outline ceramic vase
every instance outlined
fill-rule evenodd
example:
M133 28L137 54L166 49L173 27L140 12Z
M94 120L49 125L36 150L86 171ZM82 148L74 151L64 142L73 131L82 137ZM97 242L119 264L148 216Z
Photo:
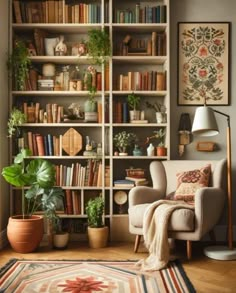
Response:
M147 149L147 156L154 156L154 151L155 149L152 143L150 143Z

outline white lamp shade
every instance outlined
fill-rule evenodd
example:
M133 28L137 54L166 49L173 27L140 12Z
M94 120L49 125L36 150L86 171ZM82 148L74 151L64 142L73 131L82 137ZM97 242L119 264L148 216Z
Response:
M217 123L215 117L214 112L212 108L206 106L202 106L202 107L197 108L195 114L193 123L192 128L192 132L194 135L205 136L213 136L218 134L219 132Z

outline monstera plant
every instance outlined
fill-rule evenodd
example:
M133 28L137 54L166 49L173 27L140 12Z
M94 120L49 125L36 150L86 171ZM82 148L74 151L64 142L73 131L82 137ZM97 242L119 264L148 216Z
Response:
M43 228L43 216L35 215L36 212L41 211L49 218L53 218L56 214L56 209L58 201L65 195L60 187L54 187L55 181L55 167L50 161L39 158L34 159L30 159L31 151L28 149L22 149L19 154L17 154L12 165L4 167L2 171L2 175L6 181L16 188L20 188L21 192L21 200L22 214L20 215L10 217L7 231L9 240L13 248L18 252L30 252L36 249L42 238L44 229ZM20 228L20 224L25 225L29 225L29 221L35 224L39 219L39 223L34 228L30 228L31 233L40 232L40 236L35 236L30 233L24 233L24 229L29 230L29 228ZM18 241L23 237L29 236L29 240ZM23 247L18 248L19 242L24 242ZM33 248L30 248L30 241L33 245ZM24 235L18 236L20 232Z

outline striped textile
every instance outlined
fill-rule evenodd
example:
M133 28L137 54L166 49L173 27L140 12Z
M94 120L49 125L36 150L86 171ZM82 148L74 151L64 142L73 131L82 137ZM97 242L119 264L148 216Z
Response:
M159 271L142 273L135 268L135 261L100 261L62 260L20 260L14 259L0 270L0 292L9 293L29 293L36 292L40 293L55 292L81 292L85 293L100 292L133 293L184 292L196 292L193 286L186 275L179 261L170 262L167 268Z

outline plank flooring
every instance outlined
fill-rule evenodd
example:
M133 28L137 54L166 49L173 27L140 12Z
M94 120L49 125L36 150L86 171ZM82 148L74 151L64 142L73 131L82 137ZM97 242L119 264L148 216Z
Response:
M217 293L236 292L236 261L218 261L207 258L203 253L203 243L193 243L193 256L190 262L187 260L185 254L185 242L179 242L176 246L176 254L181 259L184 269L195 288L198 293L210 293L212 292ZM16 253L10 248L6 248L0 251L0 266L3 266L9 259L14 258L37 259L80 259L125 260L137 260L141 258L145 258L148 254L142 243L138 253L133 253L133 243L110 243L108 247L100 249L90 249L86 243L71 242L66 250L55 250L43 245L35 253L23 254Z

